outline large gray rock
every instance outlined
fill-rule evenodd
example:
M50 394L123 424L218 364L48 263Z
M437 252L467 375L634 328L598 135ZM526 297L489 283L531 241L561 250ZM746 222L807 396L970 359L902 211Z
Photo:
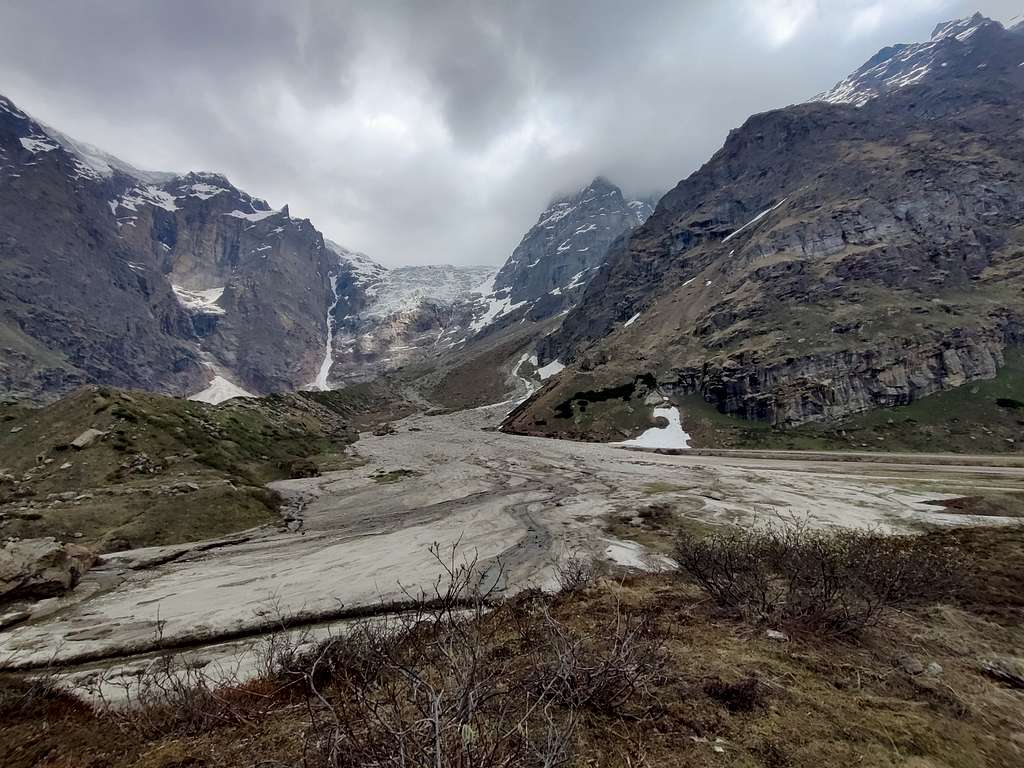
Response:
M0 601L19 599L36 599L59 595L73 588L95 561L95 555L86 548L71 544L63 545L51 537L7 542L0 549Z
M107 432L91 428L83 432L70 443L73 448L80 450L90 446L98 438L104 436Z

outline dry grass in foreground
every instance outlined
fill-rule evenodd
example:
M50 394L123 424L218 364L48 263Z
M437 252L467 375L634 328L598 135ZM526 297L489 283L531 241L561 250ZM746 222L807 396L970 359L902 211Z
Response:
M1024 527L935 532L911 544L911 552L941 552L952 546L965 563L955 588L929 589L888 601L854 632L833 633L835 622L811 623L803 610L791 615L775 600L768 611L752 610L749 601L717 601L684 574L593 580L573 571L571 588L556 596L526 593L486 611L480 599L465 600L478 576L473 564L448 563L450 583L415 613L361 629L300 654L292 644L268 644L265 676L248 684L220 689L162 679L158 692L130 711L97 711L45 685L11 680L0 691L0 764L11 768L129 766L164 768L240 766L623 766L824 766L1019 766L1024 764L1024 692L1016 687L1013 657L1024 649ZM840 546L841 559L864 577L858 539ZM803 563L820 566L818 541L811 539ZM786 628L790 640L770 639L767 629ZM879 566L906 560L877 556ZM788 572L800 587L804 570Z

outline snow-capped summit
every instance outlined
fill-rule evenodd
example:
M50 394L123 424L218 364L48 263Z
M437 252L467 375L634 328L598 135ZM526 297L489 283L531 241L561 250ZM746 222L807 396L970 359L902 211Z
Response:
M101 182L119 173L147 184L163 183L173 178L175 174L142 170L90 144L76 140L66 134L35 119L15 106L9 99L0 94L0 111L19 125L23 146L33 153L48 152L60 148L70 157L77 178Z
M378 263L363 253L351 250L329 239L325 239L325 244L327 248L335 253L343 270L349 272L364 286L379 281L388 272L388 268Z
M818 95L813 101L851 104L858 107L883 94L941 76L951 76L966 66L975 67L979 65L970 58L983 38L990 34L999 34L1005 31L1001 24L978 13L968 18L954 20L937 25L928 41L924 42L894 45L882 49L857 70L828 91Z
M933 30L930 38L932 42L939 41L949 37L955 37L962 42L967 39L979 29L986 26L994 26L1002 29L1002 24L984 16L980 12L976 12L973 16L967 18L953 20L938 24Z

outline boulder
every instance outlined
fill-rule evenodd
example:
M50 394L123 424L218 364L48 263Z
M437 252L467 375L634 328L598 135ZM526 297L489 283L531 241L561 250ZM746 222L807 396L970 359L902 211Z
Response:
M995 656L981 661L981 669L983 673L1001 683L1015 689L1024 690L1024 658L1008 656Z
M106 432L91 428L83 432L70 443L72 447L78 450L84 449L90 445L98 438L106 435Z
M73 544L63 545L52 538L40 538L7 542L0 550L0 600L35 599L56 596L74 588L82 576L94 563L95 555L87 548Z
M898 660L898 664L908 675L915 676L922 674L926 671L926 667L914 656L907 654L902 656Z

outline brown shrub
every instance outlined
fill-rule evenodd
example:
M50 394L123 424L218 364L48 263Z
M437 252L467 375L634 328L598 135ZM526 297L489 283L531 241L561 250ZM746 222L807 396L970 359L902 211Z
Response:
M853 635L878 622L888 607L946 597L959 581L964 561L959 551L927 536L892 536L873 531L851 530L815 530L798 524L757 529L736 529L702 538L684 532L678 539L675 554L681 570L695 580L719 605L740 610L746 617L759 622L786 625L795 629L830 635Z

